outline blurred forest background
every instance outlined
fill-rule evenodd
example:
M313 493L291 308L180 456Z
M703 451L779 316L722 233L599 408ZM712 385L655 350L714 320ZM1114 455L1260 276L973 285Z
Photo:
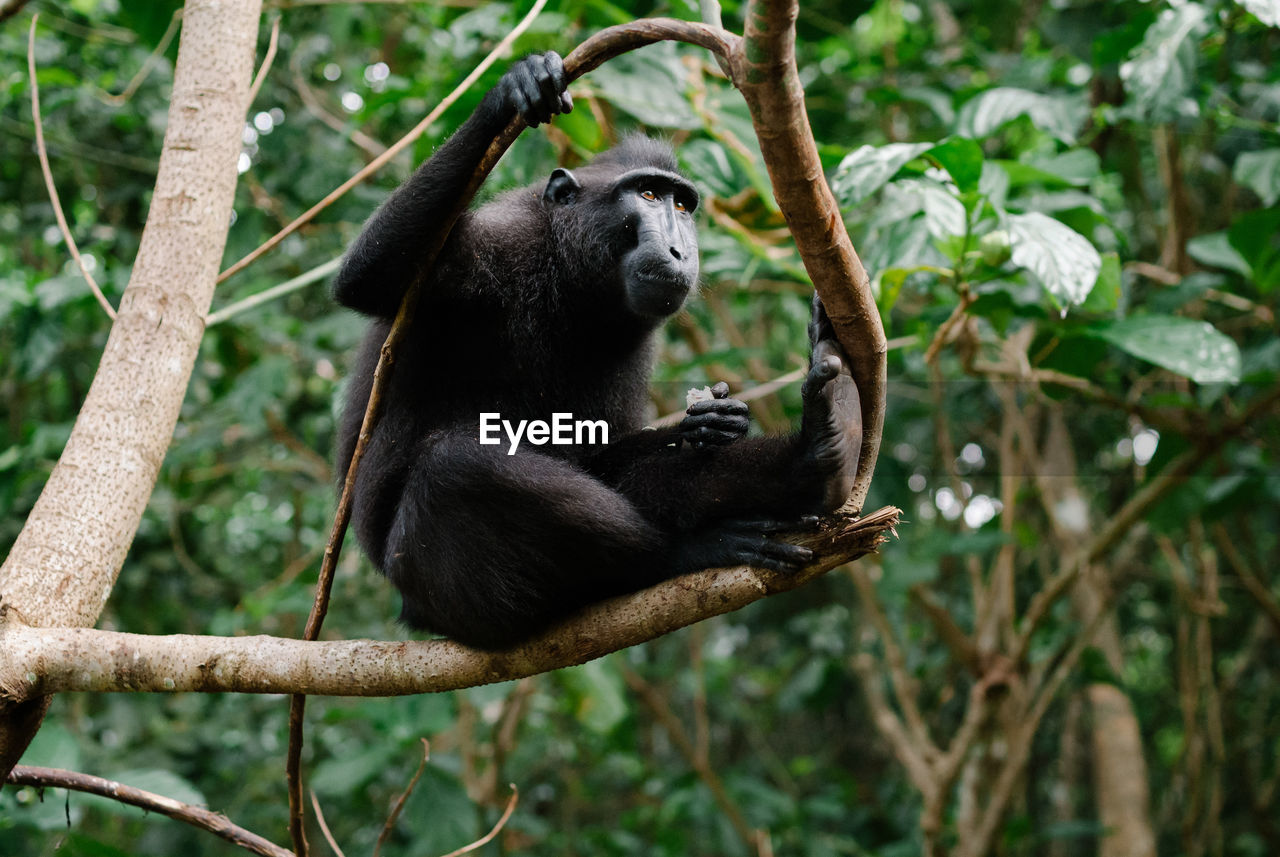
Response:
M1280 338L1280 2L1139 2L1135 0L818 0L801 3L798 49L811 120L849 229L874 281L889 340L890 411L868 509L897 504L906 520L881 554L805 588L572 670L452 694L392 699L312 699L306 757L309 784L346 854L368 854L430 739L432 756L382 854L445 854L489 830L516 783L520 806L485 854L590 855L1280 855L1280 468ZM334 505L330 456L337 399L363 321L330 303L325 273L382 198L463 119L506 68L501 60L412 149L260 261L221 284L179 426L145 519L98 627L146 633L301 635ZM110 301L118 302L141 236L166 119L174 53L172 0L36 0L0 26L0 551L8 551L65 441L110 327L62 242L36 159L25 58L31 14L41 12L35 46L48 150L72 233ZM575 165L635 126L671 137L702 192L703 292L667 330L653 392L654 416L682 408L685 389L724 377L740 392L802 367L810 288L769 191L745 108L704 52L661 44L617 59L573 86L576 111L520 138L488 187L537 181L558 164ZM527 12L530 2L362 3L266 2L259 56L278 17L280 50L247 117L227 266L249 252L413 127ZM24 761L103 775L225 812L236 824L284 841L286 704L281 697L119 694L60 696ZM0 855L234 854L232 846L175 822L84 795L8 788L0 796ZM698 19L697 4L552 0L514 51L568 50L596 29L651 14ZM349 544L324 636L398 638L396 596ZM763 431L783 431L799 417L797 383L752 403ZM248 308L236 302L301 276L282 297ZM727 2L724 24L741 33L740 4Z

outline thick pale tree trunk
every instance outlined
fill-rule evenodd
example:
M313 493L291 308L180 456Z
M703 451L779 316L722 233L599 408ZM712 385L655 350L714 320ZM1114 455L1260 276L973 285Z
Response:
M153 199L133 270L95 378L61 457L0 572L0 621L39 626L90 626L97 620L121 567L147 503L173 431L201 339L230 222L242 128L253 65L261 0L189 0L186 5L167 127ZM34 734L47 699L0 709L0 777L7 773Z
M1100 843L1099 857L1155 857L1156 851L1144 750L1139 725L1132 704L1123 690L1111 684L1093 683L1084 691L1089 704L1091 760L1097 818L1106 831ZM1044 449L1047 470L1037 480L1051 514L1055 538L1063 555L1085 540L1089 529L1088 505L1076 480L1077 467L1063 413L1058 409L1049 414L1049 430ZM1105 565L1086 565L1073 587L1071 599L1074 612L1081 623L1091 624L1105 607L1101 593L1107 586ZM1114 617L1106 617L1095 636L1095 644L1117 676L1123 673L1123 649Z
M1094 683L1086 691L1092 718L1092 757L1098 820L1106 832L1099 844L1098 857L1156 857L1156 844L1149 811L1150 800L1145 759L1138 722L1129 699L1120 688L1110 684Z

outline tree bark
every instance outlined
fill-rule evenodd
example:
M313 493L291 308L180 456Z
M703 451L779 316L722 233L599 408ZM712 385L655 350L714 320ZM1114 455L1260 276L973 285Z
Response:
M796 539L820 556L812 567L790 574L744 568L708 570L669 580L651 588L593 605L517 648L488 654L445 640L395 642L362 640L316 642L268 637L149 636L78 628L32 628L14 625L0 631L0 642L9 656L0 663L0 700L20 702L62 692L222 692L381 696L443 691L518 678L583 662L647 640L708 617L736 610L761 598L802 586L821 574L873 550L897 522L899 510L889 508Z
M866 498L880 446L886 404L887 344L869 278L852 244L838 205L826 182L806 110L795 57L795 22L798 15L798 0L754 0L747 5L744 39L736 45L730 63L733 81L746 100L777 201L796 242L804 264L824 304L840 342L850 359L852 376L858 388L862 411L863 439L855 485L845 508L860 510Z
M62 455L0 572L0 623L39 626L89 627L97 620L121 567L151 493L175 426L204 327L230 221L261 0L190 0L186 5L168 120L153 198L133 270L96 375ZM0 705L0 776L9 773L40 723L30 704L18 710Z
M1090 709L1091 763L1095 788L1093 796L1098 820L1105 830L1100 842L1099 857L1155 857L1155 835L1151 816L1146 763L1139 725L1131 702L1122 689L1111 684L1093 683L1084 690ZM1063 409L1055 407L1048 415L1048 431L1043 452L1044 460L1038 481L1060 553L1064 556L1090 536L1089 508L1076 477L1078 470ZM1081 561L1082 572L1072 586L1071 599L1073 610L1082 623L1101 622L1093 642L1117 677L1123 673L1123 648L1114 615L1101 615L1106 608L1103 592L1110 586L1106 564Z
M1149 809L1150 801L1145 760L1138 722L1129 699L1120 688L1110 684L1094 683L1086 690L1092 717L1092 756L1098 820L1105 831L1099 845L1098 857L1156 857L1156 847Z

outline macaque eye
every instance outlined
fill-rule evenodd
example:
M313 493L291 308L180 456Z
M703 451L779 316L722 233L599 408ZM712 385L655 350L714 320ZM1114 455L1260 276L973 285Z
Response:
M650 189L645 189L641 191L641 195L644 199L649 200L656 200L656 194Z

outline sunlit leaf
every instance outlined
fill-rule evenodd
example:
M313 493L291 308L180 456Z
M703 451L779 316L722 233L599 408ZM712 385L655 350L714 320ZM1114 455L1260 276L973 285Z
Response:
M999 87L984 92L966 102L957 118L956 131L962 136L977 139L987 138L1005 124L1026 115L1039 128L1062 142L1073 144L1088 114L1088 103L1079 96L1053 96L1013 87Z
M934 182L916 182L917 191L922 194L926 224L931 235L939 239L964 235L966 231L966 213L963 203L943 187Z
M893 177L904 165L932 148L932 144L926 143L911 144L897 143L879 147L865 145L847 155L839 164L832 182L832 189L842 207L852 207L873 194Z
M1235 342L1204 321L1174 316L1154 316L1138 316L1095 326L1088 331L1134 356L1162 367L1199 383L1234 383L1239 380L1241 369L1241 354Z
M1131 100L1132 109L1149 121L1168 122L1182 115L1197 115L1199 106L1188 97L1195 75L1198 39L1207 29L1208 10L1195 2L1166 10L1148 30L1142 42L1130 55L1130 59L1121 65L1120 74Z
M1280 147L1264 150L1244 153L1237 159L1233 171L1233 180L1249 188L1260 197L1265 206L1274 205L1280 198Z
M1280 0L1237 0L1240 4L1262 22L1273 27L1280 27Z
M1098 278L1102 263L1101 256L1089 241L1066 225L1046 215L1034 212L1025 214L1011 214L1008 218L1008 229L1011 239L1013 263L1034 273L1055 303L1062 308L1080 304L1086 299Z

